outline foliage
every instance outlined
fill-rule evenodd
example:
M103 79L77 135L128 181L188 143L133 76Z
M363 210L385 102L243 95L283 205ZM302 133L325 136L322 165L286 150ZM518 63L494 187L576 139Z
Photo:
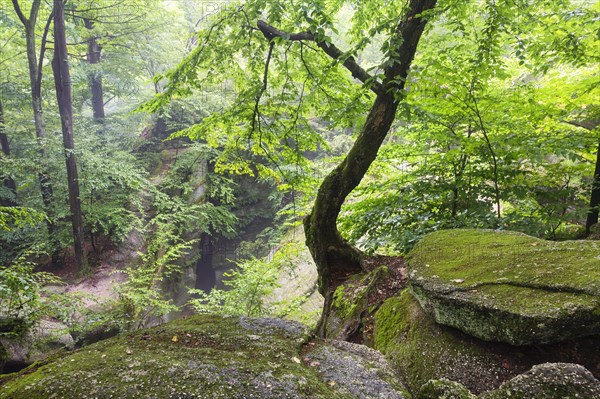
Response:
M208 294L199 290L189 290L195 297L188 302L198 313L215 313L256 317L279 316L286 315L301 307L304 298L293 298L282 303L266 303L265 299L278 285L278 279L283 268L293 267L290 261L298 252L298 243L290 242L278 249L271 258L262 259L252 258L237 262L237 268L226 273L223 282L225 289L213 289Z
M26 260L26 257L21 257L10 266L0 266L0 328L0 336L21 336L39 320L43 314L43 306L42 293L44 285L60 283L60 279L50 273L34 272L34 265Z

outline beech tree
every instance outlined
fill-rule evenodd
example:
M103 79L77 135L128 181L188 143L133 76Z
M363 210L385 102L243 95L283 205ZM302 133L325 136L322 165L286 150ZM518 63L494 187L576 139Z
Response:
M84 244L83 219L79 195L79 185L73 133L73 117L71 84L65 28L64 0L54 0L54 55L52 63L56 90L57 101L60 115L63 138L68 184L68 192L74 243L75 255L78 270L83 273L88 267Z
M431 63L441 73L452 74L468 96L461 111L474 121L465 131L468 141L483 141L481 149L486 164L479 183L485 187L486 208L494 210L492 227L500 227L503 220L502 201L506 198L503 183L506 162L498 156L498 145L481 108L480 87L486 87L486 82L503 75L502 60L508 47L520 59L539 51L539 59L556 54L574 41L569 29L548 46L544 28L552 18L563 18L565 26L575 23L571 14L562 12L569 1L544 2L534 7L528 2L463 2L411 0L404 3L373 1L346 4L342 1L311 1L294 8L284 2L256 0L224 7L198 35L198 46L174 69L154 79L165 87L144 109L154 112L174 98L184 96L218 83L231 83L237 90L222 112L211 114L200 123L179 133L224 149L214 169L239 173L253 172L241 154L263 156L271 167L259 167L259 172L293 187L306 164L301 155L325 144L310 122L313 117L337 129L348 128L357 132L355 141L348 153L322 180L312 207L304 219L306 241L319 271L319 290L326 299L320 327L321 336L336 285L351 275L364 270L364 254L344 238L338 229L338 216L347 197L363 179L390 131L412 105L405 102L405 86L411 83L410 67L427 24L438 15L443 15L442 32L437 38L462 51L458 71L442 63ZM454 171L454 217L458 217L459 189L469 156L462 153ZM367 69L360 57L376 41L383 42L379 59ZM336 21L345 6L351 17L339 23L347 30L344 35L337 34ZM443 91L439 81L431 80L432 89ZM459 41L460 36L473 39L468 47ZM537 35L529 35L528 29L535 25Z
M47 39L52 19L52 12L47 18L43 27L39 49L36 44L36 30L42 4L41 0L32 0L27 18L18 0L12 0L13 7L24 28L26 43L26 52L28 61L32 108L40 158L40 169L38 176L42 198L47 216L48 233L51 238L55 236L56 231L53 219L52 205L53 199L53 188L47 168L47 160L48 156L46 151L47 141L46 122L43 110L42 85L43 65L46 49ZM53 255L53 262L57 261L56 251Z
M345 68L352 74L345 85L355 79L359 81L357 95L373 98L364 91L370 91L374 97L370 110L352 148L342 162L327 175L321 184L313 208L304 221L307 244L316 263L319 275L319 290L326 299L320 334L324 335L324 324L336 284L347 276L362 271L362 253L343 239L337 228L337 218L347 195L358 185L374 159L396 116L412 60L422 33L435 5L436 0L411 0L398 12L387 11L394 22L371 28L373 32L384 31L389 34L384 51L384 58L378 75L370 74L356 62L354 52L366 46L367 37L355 49L345 52L337 47L326 33L326 29L334 29L330 15L342 5L314 4L301 8L294 27L306 20L307 29L299 32L285 29L293 17L286 21L282 16L282 4L276 3L251 2L248 6L233 7L219 14L199 42L199 46L173 71L165 76L170 79L166 89L147 109L155 110L172 96L188 90L187 85L199 86L211 81L214 66L209 66L209 62L237 68L217 49L220 41L224 41L244 55L251 70L262 71L262 79L238 97L252 98L248 106L236 100L232 111L225 113L227 119L219 117L219 124L226 124L226 130L240 130L233 126L242 114L246 119L245 135L249 151L263 154L276 165L286 156L285 150L277 143L291 139L295 141L295 148L287 152L288 156L302 152L303 147L314 148L318 139L315 134L289 137L284 134L303 125L302 105L308 96L320 102L320 92L325 90L325 76L316 76L304 51L314 52L313 43L330 61L325 61L320 54L316 56L317 63L329 71L340 66ZM279 100L277 109L270 110L266 99L271 75L284 86L282 96L288 97L288 110ZM286 87L285 80L295 79L288 55L293 47L299 55L297 62L303 71L304 85L301 89ZM259 48L266 49L266 59L260 62L255 49L249 49L255 54L250 54L241 45L246 39L258 41ZM234 17L240 18L242 22L237 28L246 33L235 32L240 39L228 37L227 28L235 21ZM195 137L205 134L208 123L186 132ZM220 168L244 167L229 159L216 167ZM271 69L271 62L277 62L284 72L279 76ZM199 78L196 71L202 66L208 67L205 79ZM298 94L300 105L290 104L292 92ZM306 88L308 80L314 80L313 90ZM341 78L330 74L330 84ZM261 19L261 15L269 15L269 22ZM276 47L284 48L278 57ZM278 160L276 153L281 149L283 153ZM369 14L362 14L360 18L368 18ZM269 121L278 116L278 121ZM358 25L367 23L363 19ZM201 60L208 54L208 60Z

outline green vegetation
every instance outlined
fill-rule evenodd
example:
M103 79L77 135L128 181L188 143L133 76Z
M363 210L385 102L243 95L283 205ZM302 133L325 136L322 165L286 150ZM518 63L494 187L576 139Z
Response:
M482 339L514 345L544 344L598 333L600 326L600 244L597 240L600 201L599 4L584 0L409 0L405 1L285 0L228 0L221 2L190 0L0 0L0 340L0 363L12 356L10 367L26 366L27 358L10 353L18 338L31 337L42 323L56 323L80 345L121 332L115 343L90 347L9 382L43 397L49 389L84 379L91 383L76 393L92 395L100 377L114 396L127 395L109 374L124 350L132 370L125 378L156 386L158 397L171 395L166 379L189 386L194 375L225 367L211 346L221 328L235 374L285 381L298 395L328 396L331 390L307 364L280 365L278 353L301 358L299 347L287 348L277 336L270 351L230 332L243 317L282 317L314 323L314 303L323 305L316 331L320 338L366 339L391 358L414 394L430 379L462 379L458 369L483 367L488 388L493 374L506 377L498 359L443 323ZM194 313L196 326L180 320L152 333L159 338L155 355L140 330ZM298 265L314 267L317 274L303 273L310 283L287 289ZM374 253L397 256L394 268L370 267ZM107 357L100 371L83 358L99 350ZM422 395L442 395L451 384L431 382ZM405 285L402 255L409 265L409 291L387 299ZM49 385L44 372L51 369L64 375ZM265 349L264 360L250 365L251 353ZM160 379L145 379L148 365L156 366ZM188 366L205 353L212 363ZM198 348L181 348L186 339L200 343ZM147 354L127 353L138 344ZM298 228L305 228L301 244L295 237ZM261 396L268 384L258 388L249 395ZM272 376L267 369L276 358Z

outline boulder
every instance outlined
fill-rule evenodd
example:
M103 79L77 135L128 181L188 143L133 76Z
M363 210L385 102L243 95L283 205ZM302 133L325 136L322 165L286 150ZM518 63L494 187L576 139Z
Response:
M424 237L415 247L408 257L409 287L424 309L433 316L438 323L454 327L466 333L484 340L508 343L514 345L548 344L578 337L600 333L600 241L574 241L552 242L542 240L519 233L488 230L459 229L435 232Z
M501 384L531 369L532 366L548 362L565 362L582 364L596 375L600 377L600 348L597 337L589 336L553 344L530 346L514 346L504 343L489 342L478 339L453 328L436 323L433 317L426 313L408 290L404 290L399 296L388 298L374 315L374 347L384 354L411 393L416 394L422 386L432 379L439 380L448 379L462 384L474 394L478 394L498 388Z
M482 395L481 399L503 399L507 398L516 399L587 399L600 398L600 382L585 368L577 364L561 363L546 363L532 367L530 371L518 376L502 385L499 389Z
M209 399L226 398L298 398L404 398L402 386L394 377L384 359L366 348L323 341L308 343L310 331L304 324L278 319L256 319L211 315L200 315L125 334L87 346L69 355L42 365L34 365L16 374L4 378L0 399L83 398L205 398ZM381 391L387 396L378 396Z

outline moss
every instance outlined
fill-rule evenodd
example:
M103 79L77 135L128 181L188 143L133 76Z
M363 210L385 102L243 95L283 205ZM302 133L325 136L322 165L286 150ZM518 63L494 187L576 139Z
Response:
M594 334L600 327L600 243L587 241L548 242L519 233L467 229L435 232L425 237L409 256L410 287L425 309L434 315L438 322L458 328L467 333L486 340L506 342L515 345L549 343L580 336Z
M204 315L178 321L151 329L134 332L88 346L68 356L32 370L24 370L4 385L0 398L53 398L114 397L154 397L159 398L178 397L203 398L258 397L272 398L321 397L343 397L321 380L315 370L305 366L299 361L300 349L307 337L307 333L271 327L249 319Z
M439 380L431 380L421 387L415 399L476 399L476 396L471 393L466 387L456 382L445 379Z
M514 371L506 369L502 366L503 356L493 352L489 352L476 340L450 328L438 325L431 317L426 314L408 290L404 290L399 296L387 299L375 314L374 333L375 348L383 353L397 370L408 389L415 395L428 380L446 378L460 382L476 393L497 386L502 379L506 379L514 375Z
M390 359L392 364L397 368L411 392L416 392L424 384L431 379L440 378L439 370L444 367L444 358L453 359L456 350L465 350L470 353L471 349L455 349L460 343L448 334L441 334L434 322L425 316L417 303L406 289L399 296L387 299L375 315L374 334L375 349L379 350Z
M356 323L363 312L370 313L371 309L369 307L369 296L373 291L377 285L389 272L387 266L381 266L370 272L353 275L334 291L330 315L328 319L327 332L327 337L339 337L350 324Z
M425 236L415 247L408 257L410 268L419 276L431 278L463 290L487 283L506 283L517 282L521 285L528 284L535 286L550 287L567 292L583 292L595 296L600 295L600 243L592 241L566 241L558 242L546 241L515 232L468 229L458 229L435 232Z

